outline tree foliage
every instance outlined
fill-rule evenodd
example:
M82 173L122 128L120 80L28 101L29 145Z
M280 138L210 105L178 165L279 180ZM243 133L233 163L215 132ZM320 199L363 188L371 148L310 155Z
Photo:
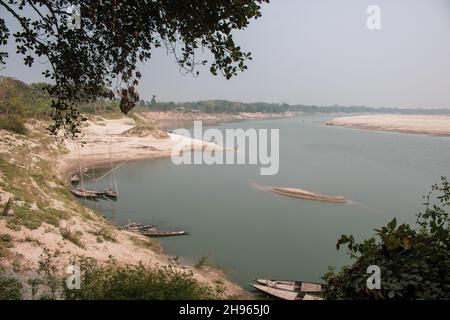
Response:
M140 99L136 89L141 76L136 64L150 60L153 49L161 47L174 56L183 71L198 74L194 67L207 64L207 60L197 58L202 50L211 52L210 70L214 75L221 73L228 79L247 68L245 62L252 57L234 42L233 31L246 28L251 19L260 17L261 3L269 0L226 0L222 1L210 0L142 0L138 1L60 0L0 0L0 6L19 23L20 29L12 35L16 44L18 53L23 55L25 64L31 67L37 60L45 58L51 67L43 73L51 82L47 90L54 99L52 104L54 125L50 128L53 133L63 127L70 134L78 133L79 111L75 103L99 97L120 97L120 109L126 115ZM6 23L4 18L0 16L0 44L6 45L12 31ZM66 9L73 5L80 8L81 25L73 27L74 16ZM0 64L4 64L8 53L0 51ZM104 87L115 89L105 91Z
M50 114L51 110L50 106L51 98L48 94L45 89L47 85L44 83L35 83L28 85L19 80L9 77L0 77L0 116L11 116L40 118Z
M337 244L337 250L342 245L346 245L351 258L356 260L354 264L344 267L342 271L336 274L332 270L324 276L329 288L326 298L333 299L450 299L450 224L449 213L446 211L450 205L450 187L447 179L443 176L440 183L432 186L432 191L425 198L425 210L417 215L417 226L414 228L407 224L402 224L398 226L395 218L385 226L375 230L376 236L356 244L354 237L343 235ZM376 265L380 267L381 273L381 289L367 289L366 281L369 276L366 272L369 265Z

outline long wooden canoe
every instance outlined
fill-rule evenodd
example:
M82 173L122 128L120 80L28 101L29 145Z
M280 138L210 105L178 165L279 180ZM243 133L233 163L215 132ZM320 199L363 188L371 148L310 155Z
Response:
M125 225L120 228L122 230L130 231L139 233L142 231L150 230L155 228L155 225L153 224L148 225L138 224L134 223L136 224Z
M271 296L279 299L288 300L323 300L321 297L307 294L298 292L274 288L259 284L250 284L251 286L260 291Z
M71 193L78 197L93 199L95 199L99 197L98 195L87 191L82 189L76 188L72 188L74 189L70 189Z
M326 290L326 286L324 284L311 282L284 280L259 279L254 280L259 284L278 289L293 291L305 293L320 293Z
M88 193L89 193L93 194L97 196L102 196L106 194L106 191L102 190L88 189L83 190Z
M140 233L140 234L151 237L164 237L173 236L188 235L188 232L184 231L164 231L158 230L153 228L148 230L138 232Z

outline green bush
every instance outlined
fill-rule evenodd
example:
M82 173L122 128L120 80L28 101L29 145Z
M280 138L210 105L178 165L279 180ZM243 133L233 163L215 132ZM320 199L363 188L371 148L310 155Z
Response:
M15 279L0 274L0 300L18 300L22 299L22 285Z
M172 267L151 268L140 264L136 266L121 266L112 261L104 265L100 265L89 259L85 259L78 263L82 272L81 285L81 289L77 290L68 290L65 286L64 295L65 299L87 299L100 300L104 299L113 300L118 299L147 300L173 300L196 299L218 299L222 297L222 290L208 286L200 283L194 278L193 274L179 271Z
M0 129L4 129L10 131L20 134L24 135L28 132L27 131L22 121L19 117L15 116L2 116L4 117L0 117Z
M344 244L348 247L350 257L357 261L353 264L345 267L337 274L331 269L324 277L329 289L325 296L329 299L450 299L450 231L449 214L445 210L450 204L450 188L447 179L442 176L440 184L432 185L432 190L426 198L425 211L417 215L417 226L414 228L407 224L402 224L398 226L395 218L385 226L380 229L376 229L376 236L357 244L352 236L343 235L337 244L337 248ZM370 265L376 265L380 267L381 275L381 289L368 290L366 282L368 277L367 270Z
M192 273L181 271L172 267L149 267L141 264L135 265L120 265L113 259L101 264L90 258L72 258L70 264L79 267L81 273L80 284L80 289L68 289L66 283L67 277L65 273L60 275L52 260L58 255L45 249L39 264L39 277L31 280L32 286L32 298L37 299L91 300L159 300L218 299L223 298L223 287L217 285L213 287L200 283Z

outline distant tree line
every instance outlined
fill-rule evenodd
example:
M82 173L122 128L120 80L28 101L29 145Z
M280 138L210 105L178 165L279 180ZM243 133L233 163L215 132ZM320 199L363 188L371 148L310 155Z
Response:
M375 107L359 106L337 106L339 105L327 106L291 105L284 103L271 103L257 102L247 103L224 100L211 100L191 102L157 102L154 95L151 102L141 100L137 106L136 111L178 111L214 113L224 113L257 112L268 113L291 112L316 113L387 113L410 114L450 114L450 109L441 108L437 109L407 108Z
M159 102L154 94L151 101L140 100L134 110L139 111L155 111L166 112L170 111L181 112L230 113L238 113L245 112L252 113L256 112L269 113L290 112L317 113L387 113L410 114L450 114L450 109L434 109L390 108L377 108L362 106L319 106L297 105L258 102L247 103L224 100L213 100L190 102ZM10 129L17 132L23 133L23 119L32 118L44 118L51 119L54 115L54 110L51 106L53 97L47 92L45 83L37 83L27 84L12 77L0 77L0 128ZM120 99L112 100L104 98L98 98L89 102L78 101L77 109L82 113L94 114L103 113L120 113Z
M141 100L137 106L136 110L143 111L161 111L165 112L170 111L178 111L214 113L229 113L252 112L260 112L267 113L284 112L289 111L290 106L286 104L266 103L261 102L251 103L247 103L224 100L210 100L190 102L157 102L155 96L152 102L150 102Z

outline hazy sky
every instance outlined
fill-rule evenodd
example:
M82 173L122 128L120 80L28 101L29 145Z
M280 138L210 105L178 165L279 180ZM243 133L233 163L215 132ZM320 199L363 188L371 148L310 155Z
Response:
M236 34L236 39L244 49L252 52L253 58L247 71L228 81L220 76L212 76L207 69L200 69L200 76L182 75L172 56L167 56L163 50L153 52L153 60L140 68L143 75L140 86L141 97L149 101L154 93L159 101L186 101L212 99L224 99L240 101L286 102L292 104L389 106L398 107L450 107L450 0L272 0L270 4L264 4L262 18L252 21L248 29ZM11 45L9 66L0 73L14 76L29 83L42 79L38 69L32 70L22 65L22 57L17 58ZM381 9L381 30L368 30L366 26L367 15L366 10L369 5L378 5Z

